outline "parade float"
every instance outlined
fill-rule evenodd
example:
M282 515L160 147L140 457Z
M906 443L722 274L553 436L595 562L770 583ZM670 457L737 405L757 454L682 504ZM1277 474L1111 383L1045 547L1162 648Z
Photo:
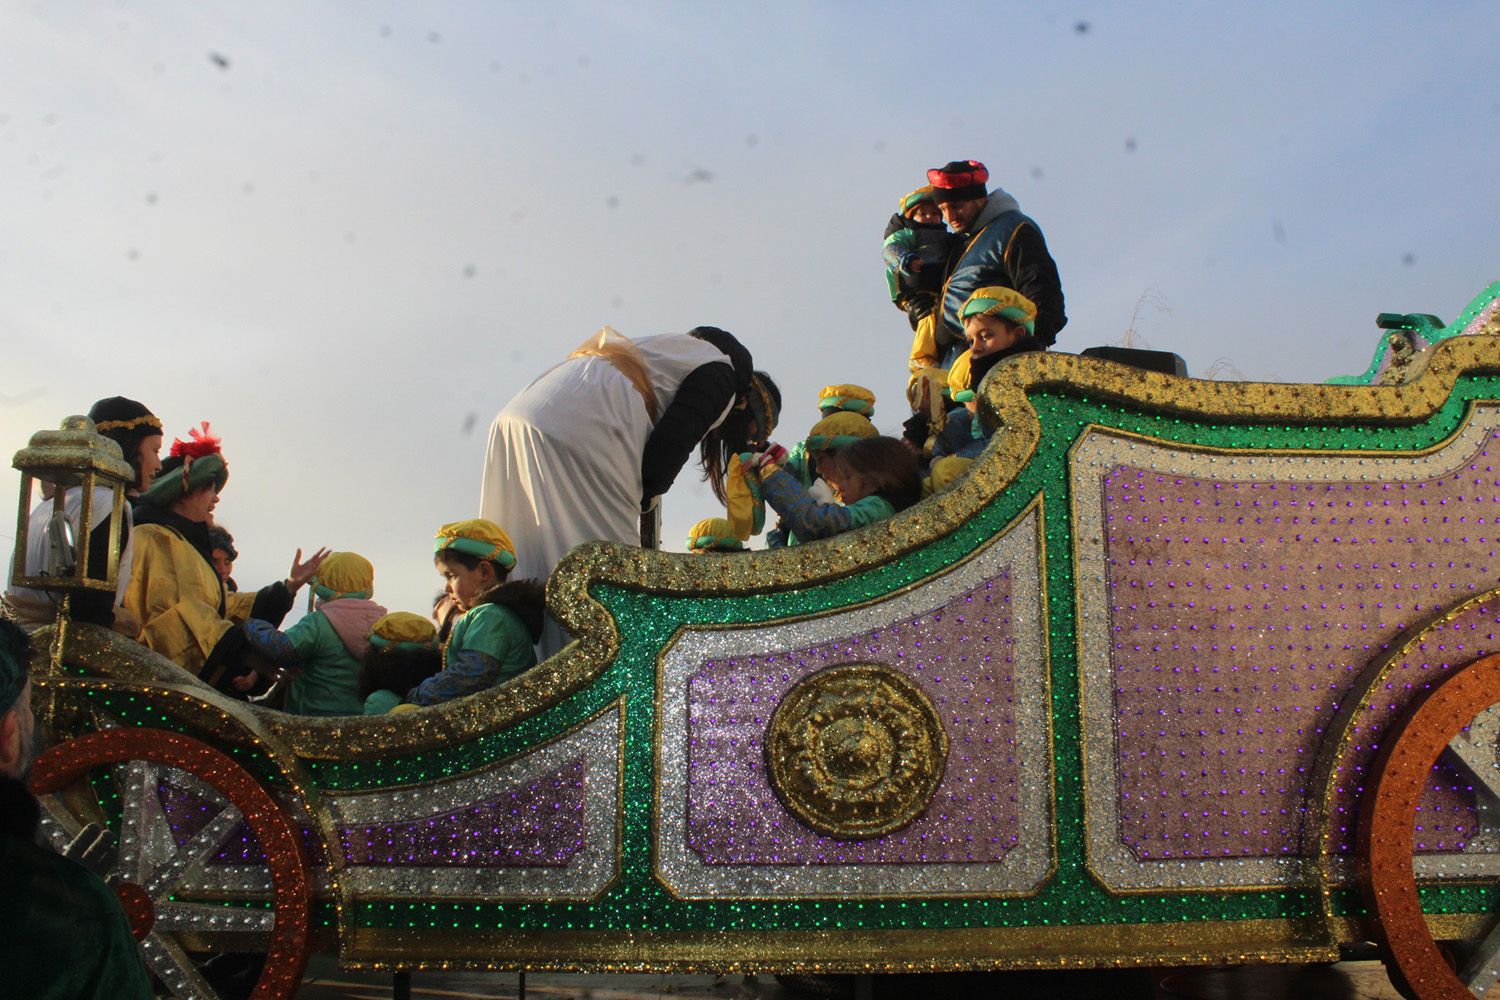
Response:
M66 621L37 635L35 701L46 744L33 779L57 844L97 821L119 838L113 878L152 970L178 996L209 992L190 956L205 949L269 952L257 997L291 996L313 950L335 950L344 967L656 971L879 972L1333 961L1354 942L1377 942L1395 978L1422 1000L1479 995L1496 979L1500 800L1500 283L1446 325L1425 316L1388 317L1374 362L1345 385L1202 381L1064 353L1023 355L996 368L982 386L981 417L998 429L985 455L950 489L885 522L827 541L748 555L696 557L594 543L573 550L548 584L549 607L578 639L553 658L490 692L413 713L367 718L302 719L226 699L180 668L120 636Z

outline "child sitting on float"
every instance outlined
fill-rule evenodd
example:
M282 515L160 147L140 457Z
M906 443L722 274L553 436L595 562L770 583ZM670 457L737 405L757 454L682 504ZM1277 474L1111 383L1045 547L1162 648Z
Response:
M310 582L318 605L283 633L268 623L252 619L245 627L253 651L292 673L283 708L291 714L314 716L358 715L364 710L359 688L361 662L368 648L367 636L373 624L387 613L385 608L373 600L375 570L368 560L354 552L331 552Z
M985 286L975 290L966 301L960 313L969 347L972 388L977 389L990 369L1001 360L1022 353L1043 350L1043 346L1033 333L1037 310L1035 304L1028 298L1015 290L1001 286Z
M781 468L796 480L814 501L821 503L837 503L834 489L835 463L837 454L850 444L878 436L878 431L869 419L857 412L834 411L816 423L798 447L802 454L802 469L795 468L793 456L797 451L790 452L788 461ZM779 548L788 544L789 528L784 518L767 535L767 548Z
M819 395L820 422L810 431L810 436L817 434L825 419L843 413L863 418L871 432L858 436L873 436L876 432L872 424L875 400L873 392L861 386L850 384L837 384L823 387ZM808 439L804 438L791 448L783 468L805 486L812 488L819 478L815 459L809 454ZM847 420L842 426L851 426ZM836 429L833 434L842 433ZM831 495L822 499L830 499Z
M403 703L405 694L439 671L443 662L436 629L431 621L418 614L403 611L389 613L376 621L368 634L360 679L360 692L364 715L386 714Z
M889 437L877 436L854 441L837 450L832 461L824 466L839 503L820 503L778 465L786 452L774 444L753 461L765 502L777 511L788 530L788 546L829 537L885 519L915 503L921 496L920 472L915 457L902 441Z
M942 428L934 438L932 453L933 461L952 456L971 460L981 453L990 436L976 418L977 410L976 396L971 379L971 355L967 350L957 358L949 369L948 384L950 399L961 405L947 412Z
M508 535L496 524L482 518L445 524L435 536L434 561L461 613L443 650L442 669L407 693L406 701L419 705L433 705L486 690L537 664L534 644L540 639L544 618L544 587L536 580L507 580L516 563L516 551Z

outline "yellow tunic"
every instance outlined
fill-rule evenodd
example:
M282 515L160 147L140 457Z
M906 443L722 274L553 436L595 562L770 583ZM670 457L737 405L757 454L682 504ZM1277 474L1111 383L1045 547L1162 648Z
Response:
M133 537L135 556L131 575L122 604L137 615L143 624L140 642L195 674L200 673L212 650L227 630L248 619L255 594L228 593L212 567L178 531L160 524L137 525ZM220 614L221 605L228 617Z

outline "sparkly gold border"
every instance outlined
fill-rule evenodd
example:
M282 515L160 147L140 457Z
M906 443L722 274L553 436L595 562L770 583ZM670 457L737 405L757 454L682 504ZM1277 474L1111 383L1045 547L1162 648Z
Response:
M522 932L483 930L412 932L374 928L359 928L360 952L370 957L347 967L366 969L488 968L563 971L661 972L713 970L727 972L903 972L1312 962L1337 961L1337 944L1309 939L1307 926L1292 920L1236 921L906 930L623 932ZM1356 933L1344 940L1362 940Z

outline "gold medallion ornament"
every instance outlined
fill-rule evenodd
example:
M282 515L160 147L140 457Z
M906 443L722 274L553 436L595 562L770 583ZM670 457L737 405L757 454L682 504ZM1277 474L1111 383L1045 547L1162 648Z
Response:
M825 669L800 681L787 694L771 717L765 742L767 765L772 787L785 806L813 830L840 839L870 839L905 827L924 811L944 773L948 746L943 724L931 700L916 683L896 671L878 665L850 664Z

